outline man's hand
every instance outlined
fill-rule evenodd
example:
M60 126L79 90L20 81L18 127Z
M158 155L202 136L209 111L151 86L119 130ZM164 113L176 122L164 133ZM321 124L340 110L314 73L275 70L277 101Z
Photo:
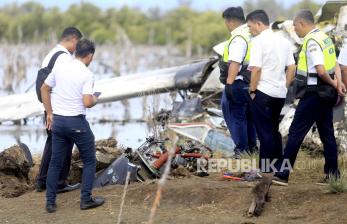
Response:
M83 97L83 103L86 108L90 108L96 105L97 101L98 101L98 97L94 96L96 95L84 94Z
M338 82L337 87L338 94L343 97L345 96L346 92L346 88L343 82Z
M230 84L226 84L225 86L225 90L226 96L228 100L232 100L232 86Z
M53 122L53 114L51 113L47 113L46 120L46 128L49 130L51 130Z

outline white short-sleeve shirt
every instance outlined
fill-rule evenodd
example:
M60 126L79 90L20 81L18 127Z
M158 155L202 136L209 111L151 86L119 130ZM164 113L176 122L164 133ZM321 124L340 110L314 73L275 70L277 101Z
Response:
M317 73L315 66L320 65L324 65L324 57L323 52L320 46L317 41L313 40L309 40L307 43L307 51L306 49L307 60L308 72L311 73ZM315 29L309 32L310 33L317 31L319 29Z
M290 43L287 39L275 33L270 29L266 29L257 36L252 39L252 47L250 53L250 58L249 69L252 69L252 67L257 67L261 68L261 73L259 82L257 88L260 91L272 97L279 98L286 98L287 91L286 84L286 75L285 70L286 66L293 65L295 64L294 58Z
M341 49L340 48L340 53L338 59L338 63L344 66L347 66L347 39L346 37L343 45Z
M245 40L241 37L235 37L231 42L229 46L228 59L229 62L233 61L241 64L244 59L247 52L247 44ZM237 32L241 27L237 27L233 32ZM240 65L239 71L241 70L241 66Z
M60 63L64 63L65 60L70 60L72 59L72 55L70 53L66 48L59 44L58 44L46 55L42 63L41 68L47 67L49 63L50 60L55 53L59 51L62 51L67 52L60 55L59 56L56 61L54 65L55 67L55 65Z
M55 66L50 74L45 81L48 86L52 87L51 100L53 112L55 114L65 116L74 116L82 114L86 115L86 109L83 103L83 95L93 95L93 84L94 86L93 76L92 72L78 59L73 59L66 62Z

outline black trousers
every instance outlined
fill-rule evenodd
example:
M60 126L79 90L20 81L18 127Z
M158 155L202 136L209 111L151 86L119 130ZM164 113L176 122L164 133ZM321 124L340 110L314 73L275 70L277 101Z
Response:
M48 169L50 164L52 153L52 132L46 129L47 133L47 137L42 157L38 176L37 176L36 180L40 185L45 186L47 177ZM71 154L72 149L67 154L65 159L64 162L63 168L60 173L58 182L59 188L64 186L66 183L69 173L71 162ZM73 142L69 142L68 144L71 149L73 148ZM46 121L46 111L45 114L44 118Z
M283 157L276 165L277 170L282 171L275 174L277 176L288 181L289 175L289 169L282 170L289 162L292 168L294 167L295 161L300 147L306 135L314 123L316 123L320 138L323 144L325 161L324 172L327 175L331 174L337 177L339 176L338 163L338 153L336 141L334 134L333 119L333 103L320 98L317 93L306 93L302 99L301 99L295 112L294 118L289 129L288 141L284 151Z
M258 90L255 97L252 102L251 106L253 122L256 128L257 135L260 142L259 157L259 167L262 172L271 172L275 171L270 167L270 165L274 159L279 159L282 155L282 137L279 132L280 114L285 102L285 98L275 98L268 95Z

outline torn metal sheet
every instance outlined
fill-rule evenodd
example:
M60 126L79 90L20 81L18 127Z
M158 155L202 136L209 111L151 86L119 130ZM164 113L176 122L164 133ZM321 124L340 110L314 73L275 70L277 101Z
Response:
M103 187L109 185L119 184L124 185L126 181L127 172L129 171L130 173L130 177L129 181L134 182L138 181L137 173L139 168L135 165L129 162L129 159L124 156L121 156L110 165L101 173L95 178L93 186L96 187Z
M147 140L136 150L135 150L133 158L132 157L131 162L137 165L141 166L141 168L138 173L141 179L143 180L155 178L159 178L161 175L161 170L156 169L153 165L153 164L157 158L157 157L153 155L162 154L166 152L165 145L165 140L158 140L153 137L150 137L145 139Z
M220 91L220 92L224 89L224 85L220 82L219 78L220 74L219 65L218 67L216 62L212 67L213 68L214 68L211 73L203 84L200 90L199 89L199 93L206 92L216 92Z
M193 119L193 120L199 117L203 116L204 109L203 108L201 103L201 99L198 97L194 98L193 98L185 100L181 102L174 102L173 104L173 108L171 112L171 117L176 118L176 120Z
M228 156L232 156L234 153L235 144L231 138L231 137L221 131L214 128L210 125L206 123L171 123L173 124L168 124L168 128L178 134L196 141L215 151L219 151Z
M316 17L318 17L318 22L320 22L332 20L337 16L340 11L340 8L343 6L347 5L347 2L344 0L335 0L333 1L328 1L324 4L321 7L316 14Z
M347 31L347 2L346 5L340 8L339 16L338 19L337 23L336 30L337 33L341 33L345 35L346 37Z

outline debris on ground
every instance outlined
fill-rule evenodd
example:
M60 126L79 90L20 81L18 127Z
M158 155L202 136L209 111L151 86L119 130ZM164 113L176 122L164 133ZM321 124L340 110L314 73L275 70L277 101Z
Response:
M18 145L14 145L0 153L0 196L7 197L17 197L32 189L29 176L30 168L33 167L33 160L30 151L26 145L22 143Z
M110 138L102 140L96 141L95 145L96 149L96 170L97 172L101 170L105 169L114 161L123 154L123 149L119 148L117 145L117 141L115 138L111 137ZM81 182L82 176L82 171L83 165L82 161L79 156L79 152L78 149L74 149L72 156L71 166L69 178L68 179L70 183L77 183Z
M129 182L134 182L138 181L137 173L139 168L135 165L129 162L129 159L125 156L121 156L110 165L109 167L98 174L94 181L94 187L102 187L108 185L120 184L123 185L126 183L126 177L128 172L130 172L130 175Z
M248 211L248 215L249 217L256 216L260 216L264 208L265 202L269 201L269 191L272 181L272 177L263 175L262 180L252 189L252 193L254 197L252 201L251 205Z
M130 161L140 167L138 174L140 179L144 180L156 178L160 178L165 168L164 164L166 164L168 157L168 152L166 148L165 144L168 139L164 140L159 140L153 137L149 137L133 154ZM171 162L171 166L172 170L179 168L179 170L174 172L179 176L188 176L187 173L178 167L183 167L186 171L194 173L198 171L197 169L198 159L202 159L207 160L213 157L213 152L209 148L197 143L190 141L185 141L184 144L177 144L175 154ZM198 176L206 176L206 174L204 175L199 174Z
M232 139L230 135L228 135L226 131L219 130L207 123L170 123L168 126L170 130L174 131L176 133L181 136L186 137L193 140L198 142L203 145L209 148L215 152L219 152L223 154L227 157L231 157L234 153L235 144Z
M223 179L230 180L242 181L251 182L258 181L262 178L258 176L258 171L254 170L253 170L249 172L238 172L230 173L232 172L227 172L223 174Z

